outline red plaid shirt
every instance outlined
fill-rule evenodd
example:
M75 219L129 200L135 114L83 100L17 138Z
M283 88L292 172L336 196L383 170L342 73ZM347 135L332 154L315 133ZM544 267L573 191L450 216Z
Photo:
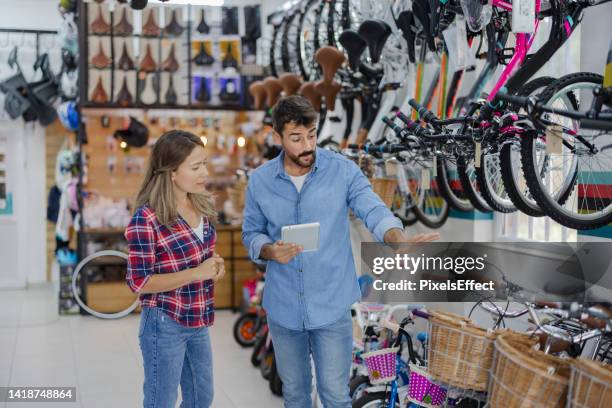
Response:
M187 222L181 216L172 226L172 230L160 224L153 209L147 205L137 209L125 232L129 250L128 266L126 278L128 286L135 293L140 293L145 284L153 274L178 272L196 267L213 255L216 239L216 233L213 225L204 217L204 238L202 242ZM180 324L190 327L199 327L212 325L214 320L214 284L212 280L196 281L168 292L140 294L140 302L143 307L158 307Z

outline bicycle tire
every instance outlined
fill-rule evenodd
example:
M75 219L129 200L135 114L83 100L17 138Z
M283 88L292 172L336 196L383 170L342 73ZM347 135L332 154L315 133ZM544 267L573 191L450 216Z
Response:
M259 367L259 366L261 362L261 352L263 347L265 346L267 334L266 335L258 337L254 345L253 351L251 355L251 362L254 367Z
M579 218L562 207L566 202L560 203L553 199L550 195L545 192L540 183L540 177L534 161L536 151L534 150L535 138L523 138L521 141L521 161L525 172L526 182L536 201L540 207L550 218L567 227L578 230L585 230L598 228L606 225L612 222L612 210L597 217L589 217L588 215ZM566 75L548 86L541 94L541 100L546 104L557 93L565 87L581 83L600 84L603 82L603 77L598 74L582 72ZM577 184L578 166L572 179L565 183L568 187L567 191L563 192L569 197Z
M273 355L273 359L270 372L269 381L269 386L270 390L274 395L281 396L283 395L282 388L282 380L279 375L276 363L275 355Z
M380 391L378 392L369 393L358 399L353 402L352 408L387 408L390 392ZM397 400L394 405L395 408L399 408L401 403Z
M436 178L437 183L441 196L449 203L452 208L459 211L466 212L473 211L474 207L469 200L463 199L457 196L450 185L450 182L448 176L448 168L444 159L438 159L437 164L438 168Z
M306 69L308 61L314 60L314 55L310 56L310 57L306 55L304 25L306 17L311 9L319 6L319 0L309 0L308 2L300 14L299 19L296 42L298 48L297 51L297 61L300 72L305 82L312 80L309 70ZM317 45L313 44L313 49ZM316 17L315 19L315 28L316 26ZM314 36L313 38L313 42L314 44Z
M252 338L245 338L244 335L243 328L245 324L252 323L253 327L255 327L255 323L258 317L256 313L250 312L251 313L246 313L240 316L236 321L233 328L233 332L234 338L239 345L243 347L250 347L254 345L257 339L255 334L253 334Z
M468 162L465 157L457 157L457 169L460 182L463 190L475 209L489 214L492 210L479 192L472 183L472 182L468 173L473 161L471 158Z
M286 72L294 72L291 65L291 53L296 51L295 49L291 50L290 49L289 32L294 21L297 15L300 11L298 7L294 11L290 12L286 18L282 33L281 46L281 57L283 69Z
M512 165L512 142L502 146L500 153L500 160L501 174L506 192L516 208L527 215L535 217L540 217L545 215L536 203L527 199L516 183L517 176ZM534 94L537 90L542 90L555 81L555 78L545 76L536 78L528 82L520 88L517 94L523 96L528 96Z
M492 185L490 184L491 174L487 174L487 165L486 160L491 159L490 155L482 153L481 157L480 166L475 168L476 170L476 178L480 194L484 200L492 210L502 213L511 213L517 211L517 208L512 201L509 196L507 200L497 196ZM499 157L497 159L499 163L499 173L501 173L501 152L493 153ZM505 193L507 194L507 190L504 183L503 188ZM503 182L501 176L499 179Z

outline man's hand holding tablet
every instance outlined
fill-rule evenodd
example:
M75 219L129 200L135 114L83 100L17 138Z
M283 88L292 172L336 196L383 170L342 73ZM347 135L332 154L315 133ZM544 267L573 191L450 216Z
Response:
M261 248L260 258L269 260L273 260L286 265L289 262L300 253L306 251L314 251L318 249L319 241L319 223L313 223L309 224L301 224L282 227L282 239L272 244L266 244Z

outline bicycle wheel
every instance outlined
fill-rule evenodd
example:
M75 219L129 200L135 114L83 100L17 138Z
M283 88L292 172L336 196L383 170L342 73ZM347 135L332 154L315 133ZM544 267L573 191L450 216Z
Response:
M520 139L515 139L503 145L499 154L501 178L508 197L517 209L530 216L536 217L545 216L544 212L540 209L530 192L527 186L520 161ZM537 96L549 85L556 80L551 77L539 77L525 84L516 94L523 96Z
M237 343L244 347L250 347L254 345L256 341L256 329L257 313L246 313L240 316L234 325L233 330L234 337Z
M476 168L473 158L469 158L461 156L457 157L457 170L460 182L463 190L475 209L476 209L482 212L491 212L492 210L481 194L477 181Z
M412 168L409 166L403 166L405 177L398 177L398 186L395 193L393 203L391 209L395 216L401 220L404 227L407 227L415 224L418 220L412 209L414 205L410 191L410 184L415 182ZM399 184L403 182L403 186Z
M554 220L567 227L580 230L593 229L609 224L612 220L612 181L609 176L612 171L612 136L609 132L581 129L578 122L558 114L546 114L541 117L547 121L562 126L566 130L561 134L563 143L546 155L542 154L550 140L544 131L538 132L537 137L525 137L521 143L521 159L527 183L538 205ZM578 73L565 76L553 83L542 92L541 99L547 105L563 110L583 112L590 110L594 99L593 90L602 84L603 79L599 74L585 73ZM543 156L547 156L550 170L542 176L538 171ZM561 204L555 198L564 193L568 194L567 200Z
M365 391L368 387L372 387L368 375L360 375L355 377L350 381L349 386L349 394L352 401L358 400L365 395L366 395Z
M296 7L293 11L289 12L284 25L283 30L281 44L281 56L283 69L285 72L296 73L300 72L297 59L297 44L295 40L298 35L300 8Z
M299 17L299 21L296 40L297 48L297 61L300 72L305 82L314 79L316 72L316 66L314 56L317 49L315 42L316 34L316 26L317 16L320 6L320 0L309 0Z
M481 165L476 168L476 177L477 183L481 196L491 209L503 213L510 213L517 210L507 193L501 174L501 167L500 150L498 146L489 146L481 156Z
M474 208L470 201L465 194L461 186L458 176L456 164L447 160L442 159L438 159L437 164L438 168L436 178L438 188L441 195L453 208L460 211L467 212L474 210Z
M412 210L419 221L429 228L440 228L446 221L449 215L449 206L447 202L440 193L433 170L433 160L426 158L421 158L415 165L413 181L409 183L414 204Z
M391 392L380 391L366 394L357 400L353 401L352 408L388 408L391 396ZM393 407L400 408L400 403L396 401ZM396 395L396 400L398 399Z

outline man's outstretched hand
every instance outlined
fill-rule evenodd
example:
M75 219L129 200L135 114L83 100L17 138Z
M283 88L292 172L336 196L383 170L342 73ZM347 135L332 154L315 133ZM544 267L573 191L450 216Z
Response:
M419 243L430 242L434 241L439 240L440 236L439 233L421 233L413 236L409 236L402 230L398 228L394 228L386 231L384 238L384 242L388 244L411 243Z

